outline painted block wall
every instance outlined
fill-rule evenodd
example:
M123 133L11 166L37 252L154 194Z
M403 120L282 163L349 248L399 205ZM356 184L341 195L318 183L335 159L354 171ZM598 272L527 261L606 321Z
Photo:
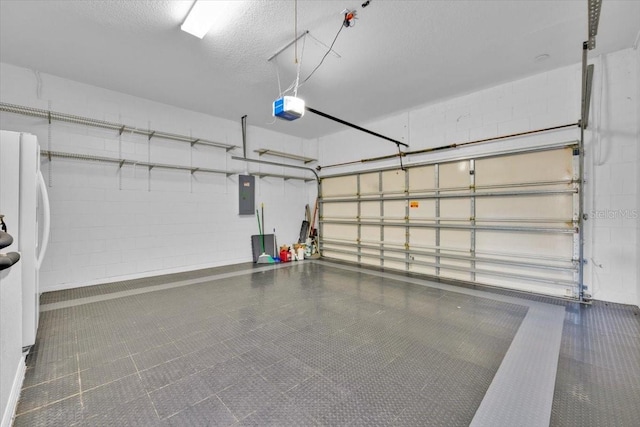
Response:
M640 31L634 44L634 49L636 56L636 109L637 131L636 144L640 144ZM640 257L640 226L638 226L636 236L637 250L636 254L637 256L636 261L637 273L636 277L637 289L637 305L640 306L640 262L637 257ZM640 166L636 167L636 183L640 182ZM640 165L640 148L636 152L636 163ZM640 212L640 196L637 197L636 204L637 208Z
M638 261L640 254L638 237L639 211L639 178L638 135L640 123L638 108L639 63L637 50L628 49L589 60L596 65L590 114L590 125L585 138L585 211L591 218L586 224L585 258L589 261L585 268L585 283L595 299L638 305L640 296ZM580 119L581 65L576 64L432 104L425 105L365 124L367 128L408 143L412 151L574 123ZM398 159L330 168L325 165L397 153L396 145L350 129L319 139L320 161L325 175L399 165ZM531 147L579 139L579 127L575 127L468 147L441 151L427 155L407 156L404 163L452 159L486 153Z
M187 270L252 261L250 235L258 233L256 216L238 216L238 175L195 173L127 165L121 169L112 164L54 158L50 161L43 159L41 165L51 198L52 220L50 245L41 270L41 292ZM31 132L36 135L43 150L48 150L225 170L233 172L257 172L312 177L311 172L242 162L230 159L232 155L242 156L242 140L240 118L236 122L186 110L32 71L8 64L0 64L0 101L125 124L141 128L193 136L238 146L228 153L224 149L164 140L106 130L54 121L50 127L46 120L7 113L0 113L1 129ZM297 241L306 203L313 207L317 191L316 183L278 178L256 178L256 207L264 203L267 234L275 231L279 244ZM247 157L258 158L255 149L266 148L317 158L317 143L252 126L249 116L247 134ZM283 159L282 163L301 163Z

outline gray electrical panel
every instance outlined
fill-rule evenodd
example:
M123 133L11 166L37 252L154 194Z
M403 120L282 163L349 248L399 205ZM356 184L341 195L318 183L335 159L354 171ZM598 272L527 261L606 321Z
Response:
M248 175L239 175L239 215L255 215L255 177Z

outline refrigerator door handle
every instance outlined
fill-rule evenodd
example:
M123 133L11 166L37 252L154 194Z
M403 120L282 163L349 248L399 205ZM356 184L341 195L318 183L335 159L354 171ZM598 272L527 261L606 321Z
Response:
M36 268L39 270L42 264L48 245L50 232L50 207L48 194L45 182L42 173L38 170L37 182L37 186L40 191L43 207L43 235L39 253L36 260Z

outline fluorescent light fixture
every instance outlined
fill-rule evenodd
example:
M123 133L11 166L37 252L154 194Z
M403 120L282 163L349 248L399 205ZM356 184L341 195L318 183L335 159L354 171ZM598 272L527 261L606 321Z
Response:
M181 26L181 30L201 39L211 30L214 25L219 29L226 23L236 20L233 14L239 6L245 2L241 1L201 0L196 0L185 20Z

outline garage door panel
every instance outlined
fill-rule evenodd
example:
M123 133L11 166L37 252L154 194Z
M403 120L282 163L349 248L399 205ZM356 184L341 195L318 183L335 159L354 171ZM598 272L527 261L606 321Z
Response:
M380 174L377 172L373 173L367 173L360 175L360 194L365 195L374 195L379 194L380 190Z
M573 213L573 198L571 194L565 195L514 197L496 197L492 198L486 197L476 199L476 218L479 222L484 219L543 219L571 221Z
M470 219L471 215L471 198L456 198L454 199L446 199L440 201L440 217L442 221L446 223L448 219Z
M323 216L327 218L340 218L342 219L347 218L355 220L358 214L358 204L354 202L352 203L331 203L325 204L323 212Z
M431 165L429 166L425 166L412 168L408 170L409 180L409 192L418 192L431 191L435 189L435 166Z
M361 202L361 210L360 214L362 218L380 218L381 212L381 202L371 202Z
M406 270L406 263L404 259L385 258L384 263L384 267L396 270Z
M382 173L382 189L384 193L404 193L406 185L405 181L406 177L404 172L395 170L396 171L386 171Z
M343 177L328 178L322 179L322 193L323 197L329 197L352 196L357 194L357 176L341 176Z
M475 178L477 186L490 185L568 180L572 180L573 176L572 149L566 147L565 149L495 157L475 160Z
M410 204L409 215L411 221L426 222L431 222L435 221L436 217L436 200L410 200L409 203Z
M330 249L323 249L323 253L322 256L328 258L335 259L343 261L356 263L359 261L359 257L355 254L346 254L342 252L333 251Z
M569 258L573 248L573 235L569 234L533 233L512 233L485 231L478 231L476 234L476 252L480 253L486 252L512 253L548 257L562 257Z
M435 267L425 266L417 264L413 264L409 266L409 271L414 273L423 274L431 276L436 276L436 269Z
M540 283L533 281L514 278L497 277L489 275L480 274L476 274L476 280L478 283L517 290L561 297L572 297L574 292L573 286L555 285L551 285L544 283Z
M384 232L384 240L385 244L391 244L401 246L405 245L406 237L406 229L403 227L385 227Z
M414 248L429 247L436 247L436 230L427 228L411 228L409 232L409 243L410 247Z
M497 264L489 262L477 262L476 260L475 266L478 271L495 272L499 275L508 274L514 277L522 276L535 277L542 280L563 282L564 281L571 281L573 277L573 272L568 269L564 270L547 269L534 267L521 266L514 263L513 265L503 264Z
M359 241L369 247L361 248L360 263L450 279L558 296L575 297L578 289L577 246L578 239L576 221L580 196L574 168L578 163L571 145L556 148L407 167L404 171L400 169L354 173L356 180L333 182L328 192L323 180L323 194L328 200L346 193L344 186L360 185L360 196L340 207L332 207L323 200L325 218L345 216L354 218L354 224L341 228L327 220L324 224L321 239L322 252L336 257L337 247L322 244L327 235ZM357 252L357 248L341 249L347 252Z
M439 168L439 188L445 189L456 188L469 188L470 184L469 161L461 161L450 163L441 164Z
M394 222L402 221L406 216L406 209L407 201L387 201L383 203L384 219L385 221Z
M380 254L380 250L376 249L362 248L361 251L361 263L369 265L379 266L381 265Z
M358 229L357 225L330 224L326 224L323 228L323 234L324 238L329 239L349 240L350 241L356 242L358 237Z
M469 251L471 247L471 234L469 231L441 229L440 232L440 246L444 248L456 249L460 249L464 250Z
M360 238L362 242L367 244L372 243L379 244L381 240L381 227L372 225L362 225L360 232Z

